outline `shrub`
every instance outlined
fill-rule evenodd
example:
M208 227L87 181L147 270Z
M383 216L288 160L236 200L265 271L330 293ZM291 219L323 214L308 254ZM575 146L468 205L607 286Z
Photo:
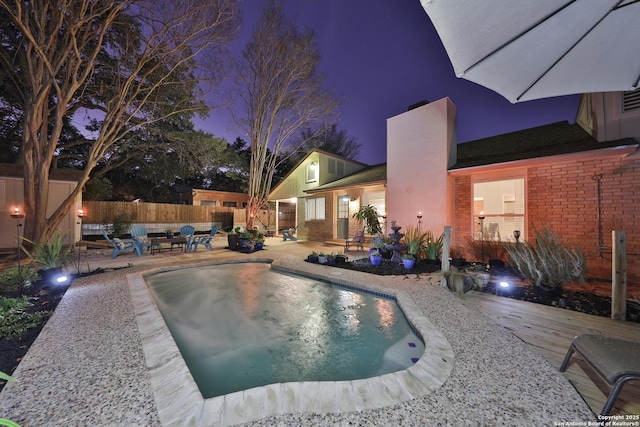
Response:
M0 297L0 338L18 338L26 332L26 330L37 326L39 323L50 316L51 312L43 312L29 313L25 311L30 304L28 298L23 296L18 298L10 298Z
M523 276L531 281L533 285L549 291L561 289L564 282L577 280L582 283L586 272L586 258L580 249L576 247L571 247L566 244L548 228L535 231L535 245L525 241L506 248L514 265Z
M18 275L18 266L7 269L0 274L0 293L4 294L18 291L20 289L20 285ZM23 287L28 287L38 279L38 275L33 269L28 266L21 267L21 276L23 283Z
M483 262L488 259L493 259L506 261L508 252L505 246L507 243L500 240L492 238L485 238L485 240L476 239L472 238L468 238L466 244L467 252L471 254L474 258L476 260Z
M134 213L129 214L125 212L121 212L114 217L112 221L113 226L112 231L112 237L119 238L128 233L130 229L133 220L137 215Z
M61 235L58 228L50 240L37 244L23 237L25 241L33 245L33 249L30 253L23 245L22 249L27 255L31 257L34 262L42 266L43 269L47 269L54 268L66 265L69 259L72 255L72 247L70 246L64 249L64 242L68 233Z

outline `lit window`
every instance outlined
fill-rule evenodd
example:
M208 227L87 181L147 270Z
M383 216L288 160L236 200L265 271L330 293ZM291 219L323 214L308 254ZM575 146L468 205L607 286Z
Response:
M523 239L525 231L524 178L511 179L473 183L474 210L473 214L474 218L474 236L479 241L483 236L485 240L514 241L514 231L519 230ZM481 212L484 218L480 221L479 216Z
M325 220L325 197L320 198L316 198L306 199L306 220Z
M307 167L307 171L306 182L308 183L312 182L316 182L318 178L318 167L317 163L313 162Z

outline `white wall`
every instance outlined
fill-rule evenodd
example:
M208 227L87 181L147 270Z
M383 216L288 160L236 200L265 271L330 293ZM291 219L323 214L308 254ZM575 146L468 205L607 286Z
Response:
M448 97L436 101L387 119L387 229L384 234L392 232L389 228L392 220L396 220L398 225L405 229L407 225L414 227L418 225L418 211L423 213L421 231L428 229L438 236L447 224L449 203L448 198L448 179L447 170L456 160L456 140L455 129L456 107Z

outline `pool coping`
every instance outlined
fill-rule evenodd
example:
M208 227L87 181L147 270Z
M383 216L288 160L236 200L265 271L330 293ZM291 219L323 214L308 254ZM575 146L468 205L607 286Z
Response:
M294 273L369 292L377 292L394 297L408 320L423 338L425 350L418 362L404 370L370 378L346 381L315 381L271 384L207 399L203 398L144 281L144 276L177 269L169 267L155 268L126 276L132 300L150 382L160 421L164 425L230 425L244 423L282 414L307 414L340 413L380 408L428 395L441 386L450 376L454 362L454 354L450 343L422 312L409 295L402 291L390 291L371 284L365 285L336 277L281 266L278 261L267 259L251 259L244 261L232 261L210 262L201 265L220 265L232 263L257 262L270 263L274 269ZM198 265L190 265L182 268L192 268Z

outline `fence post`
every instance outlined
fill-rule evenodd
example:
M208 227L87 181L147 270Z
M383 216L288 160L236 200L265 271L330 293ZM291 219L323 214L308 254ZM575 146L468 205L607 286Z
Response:
M627 282L627 268L626 245L626 231L612 230L612 296L611 319L626 321L626 304Z
M442 260L441 271L448 271L450 268L450 262L449 260L450 256L450 252L451 236L452 226L444 226L444 235L442 253Z

